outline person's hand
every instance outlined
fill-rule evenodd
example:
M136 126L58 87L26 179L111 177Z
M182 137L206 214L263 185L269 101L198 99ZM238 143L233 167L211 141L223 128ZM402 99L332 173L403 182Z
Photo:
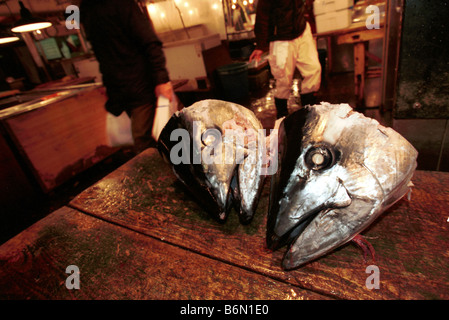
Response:
M263 53L263 51L258 49L255 49L251 54L249 58L249 62L252 62L254 59L257 63L258 62L261 60L261 57Z
M173 89L172 84L169 80L169 82L162 84L157 85L155 89L156 96L158 97L162 95L167 98L171 102L173 98Z

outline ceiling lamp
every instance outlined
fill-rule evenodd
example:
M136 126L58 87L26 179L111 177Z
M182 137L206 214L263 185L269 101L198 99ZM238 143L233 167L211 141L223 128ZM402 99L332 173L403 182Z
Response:
M22 1L19 1L21 18L16 22L11 30L13 32L20 32L18 33L34 31L50 27L52 23L36 17L32 16L31 12L25 7Z
M0 44L3 44L13 42L20 40L20 38L16 36L6 32L0 32Z

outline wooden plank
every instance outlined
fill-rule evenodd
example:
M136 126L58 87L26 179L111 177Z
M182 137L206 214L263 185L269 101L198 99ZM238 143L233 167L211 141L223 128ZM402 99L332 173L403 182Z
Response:
M362 42L366 42L371 40L383 38L385 33L385 30L381 28L382 29L366 29L366 27L360 31L353 32L344 34L337 36L337 44L356 43Z
M20 90L14 89L13 90L3 91L0 92L0 98L3 98L15 95L20 93Z
M5 120L9 132L24 157L27 161L44 191L49 191L73 176L115 152L114 148L107 147L106 128L106 113L104 106L106 99L103 88L81 90L77 95Z
M9 299L159 299L164 300L207 299L327 299L324 296L295 287L234 266L193 253L81 213L67 207L63 207L35 224L0 247L0 299ZM72 276L73 271L66 272L67 266L76 266L79 271L79 289L68 289L66 285L67 278Z
M228 221L222 225L215 222L197 203L183 186L178 182L168 166L154 149L149 149L77 196L69 205L80 210L181 247L240 266L288 283L338 298L351 299L406 299L449 298L449 278L447 246L449 239L447 216L449 209L449 192L446 187L449 183L449 174L417 171L415 177L415 187L412 200L402 199L382 216L365 234L370 240L376 251L376 261L364 261L361 251L353 245L349 244L297 270L286 272L279 267L285 249L272 252L265 250L265 227L268 202L268 183L265 187L253 222L246 226L240 225L235 212L231 212ZM365 269L374 263L380 270L380 289L368 289L366 283L368 276Z
M329 31L321 33L314 33L313 36L319 38L323 37L327 37L338 36L346 34L369 30L366 26L366 22L364 21L359 21L361 22L352 23L348 28L336 30ZM381 18L379 26L380 30L384 30L385 25L384 20L385 19Z

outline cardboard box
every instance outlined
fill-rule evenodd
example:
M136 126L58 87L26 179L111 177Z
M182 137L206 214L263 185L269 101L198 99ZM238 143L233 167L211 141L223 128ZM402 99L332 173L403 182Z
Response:
M341 10L318 15L315 18L317 33L322 33L342 29L346 28L350 26L352 22L352 9L347 9Z
M324 14L329 12L333 12L341 10L346 9L353 6L354 4L354 0L315 0L313 4L314 12L315 15L319 15Z

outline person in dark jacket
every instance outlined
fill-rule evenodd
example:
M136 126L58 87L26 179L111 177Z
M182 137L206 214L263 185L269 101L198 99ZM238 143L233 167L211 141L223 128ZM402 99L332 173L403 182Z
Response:
M159 95L163 95L171 101L174 97L173 90L166 67L166 61L161 43L156 34L149 16L145 8L140 5L137 0L83 0L80 5L80 16L83 27L97 59L108 98L105 106L106 110L117 117L125 110L131 118L131 126L136 152L140 152L147 148L156 145L151 133L155 111L156 100Z
M287 104L291 89L294 72L297 67L302 77L301 88L301 102L303 106L316 103L316 93L319 89L321 82L321 68L315 41L312 35L310 26L305 17L306 7L304 0L259 0L257 5L255 29L256 47L250 57L250 62L254 60L259 61L264 51L269 51L268 59L272 73L276 80L275 101L278 118L288 115Z

